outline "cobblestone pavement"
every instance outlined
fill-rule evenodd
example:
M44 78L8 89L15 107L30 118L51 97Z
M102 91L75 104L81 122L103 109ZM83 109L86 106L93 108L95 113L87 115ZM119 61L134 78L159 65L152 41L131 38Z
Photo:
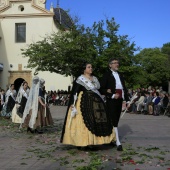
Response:
M59 141L64 118L66 110L66 106L52 106L51 111L54 121L54 127L49 127L43 130L46 132L42 134L35 134L27 133L26 130L20 131L18 130L19 125L11 123L11 121L0 117L0 170L31 170L29 169L38 170L115 170L113 169L122 170L170 170L170 118L166 116L156 116L126 113L124 117L120 120L119 129L119 134L124 150L123 152L118 152L115 147L109 145L97 146L95 151L87 150L79 150L75 147L62 145Z

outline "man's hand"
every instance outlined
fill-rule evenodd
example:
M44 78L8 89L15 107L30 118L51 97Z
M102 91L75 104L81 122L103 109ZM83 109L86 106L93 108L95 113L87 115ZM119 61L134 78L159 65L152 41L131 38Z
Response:
M112 93L111 90L112 89L107 89L107 93Z
M117 92L114 97L116 99L120 98L119 97L119 94Z
M129 105L128 103L127 108L130 108L130 104Z

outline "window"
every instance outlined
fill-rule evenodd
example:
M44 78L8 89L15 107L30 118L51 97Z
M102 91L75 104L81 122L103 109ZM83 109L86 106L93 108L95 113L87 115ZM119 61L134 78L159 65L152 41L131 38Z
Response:
M26 42L26 23L17 23L15 24L16 36L16 42Z
M22 11L20 12L24 11L24 7L25 6L21 5L18 7L19 11Z

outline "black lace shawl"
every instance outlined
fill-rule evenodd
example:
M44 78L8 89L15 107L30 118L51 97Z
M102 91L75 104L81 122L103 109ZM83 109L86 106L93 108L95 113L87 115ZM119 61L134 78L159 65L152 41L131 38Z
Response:
M22 118L23 116L23 114L27 100L27 98L23 96L22 97L20 104L19 102L20 106L17 110L17 115Z
M10 113L14 107L15 106L15 102L13 98L10 96L9 96L6 108L6 113Z

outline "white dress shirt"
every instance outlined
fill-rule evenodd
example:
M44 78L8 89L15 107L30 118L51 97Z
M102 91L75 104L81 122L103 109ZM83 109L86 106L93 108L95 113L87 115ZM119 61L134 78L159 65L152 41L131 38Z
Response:
M120 80L119 74L116 72L112 70L111 70L114 77L116 81L116 89L122 89L122 97L124 100L124 93L122 84ZM114 98L115 94L113 94L112 96L112 100Z
M123 87L121 83L120 78L117 72L113 71L112 72L112 73L116 81L116 89L122 89L123 91Z

